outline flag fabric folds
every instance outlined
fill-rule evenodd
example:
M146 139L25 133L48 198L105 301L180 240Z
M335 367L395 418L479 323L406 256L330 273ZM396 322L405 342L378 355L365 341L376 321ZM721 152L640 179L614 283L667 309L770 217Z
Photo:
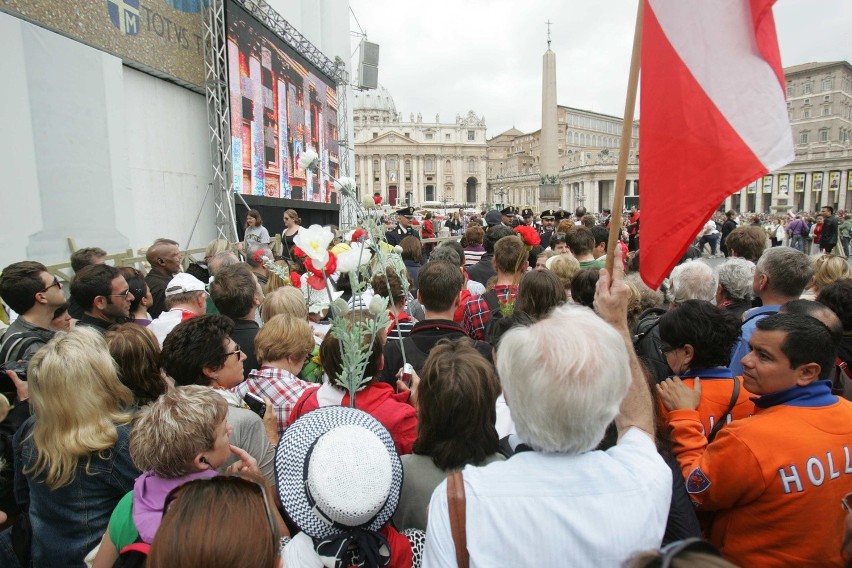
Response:
M785 85L772 12L773 0L643 0L640 109L640 204L643 222L640 227L641 277L651 288L658 288L706 222L726 197L793 159L793 141L786 108Z

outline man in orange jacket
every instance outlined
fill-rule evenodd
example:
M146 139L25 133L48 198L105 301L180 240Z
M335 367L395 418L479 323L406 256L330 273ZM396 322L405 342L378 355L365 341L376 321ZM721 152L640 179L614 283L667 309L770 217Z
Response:
M715 518L707 536L731 562L741 566L843 566L837 543L841 542L844 516L839 502L852 486L852 403L832 395L830 381L823 380L833 369L836 346L827 327L812 317L778 314L759 321L749 343L751 350L743 359L743 386L754 395L755 415L729 423L708 446L690 389L678 380L659 385L660 395L672 410L670 420L675 453L684 474L688 491L699 511L715 511ZM696 381L695 389L700 391L700 381Z

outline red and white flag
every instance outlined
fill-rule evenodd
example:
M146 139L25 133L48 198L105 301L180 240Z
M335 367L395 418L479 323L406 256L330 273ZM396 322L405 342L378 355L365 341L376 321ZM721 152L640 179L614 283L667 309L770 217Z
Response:
M775 0L644 0L641 64L640 133L641 277L652 289L660 286L704 224L726 197L771 171L788 164L794 157L792 136L786 108L785 83L771 8Z

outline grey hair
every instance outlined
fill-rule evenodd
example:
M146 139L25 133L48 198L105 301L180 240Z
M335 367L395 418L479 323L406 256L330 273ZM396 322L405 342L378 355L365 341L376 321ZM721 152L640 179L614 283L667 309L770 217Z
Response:
M454 266L458 266L461 264L458 253L454 249L449 246L440 246L430 253L429 260L430 262L435 261L442 261L450 263Z
M578 306L564 305L553 310L550 315L533 325L516 327L505 333L500 342L500 355L497 359L497 369L519 436L532 447L540 451L578 454L595 448L603 438L608 425L615 417L630 385L631 379L627 350L620 335L590 309ZM583 330L565 342L554 342L552 338L563 336L566 329Z
M692 260L675 267L671 275L672 287L671 285L672 303L677 304L692 299L712 302L715 298L716 286L716 279L710 266L698 260Z
M731 257L724 263L717 268L717 275L718 285L722 287L725 295L732 300L737 301L751 300L753 296L753 279L755 271L755 264L743 258L737 257Z
M231 265L238 264L240 261L236 254L231 251L226 251L215 254L208 262L208 269L212 277L220 269Z
M758 261L756 271L767 276L768 280L768 287L776 293L787 297L799 297L814 276L814 266L809 257L805 253L789 247L774 247L765 251Z

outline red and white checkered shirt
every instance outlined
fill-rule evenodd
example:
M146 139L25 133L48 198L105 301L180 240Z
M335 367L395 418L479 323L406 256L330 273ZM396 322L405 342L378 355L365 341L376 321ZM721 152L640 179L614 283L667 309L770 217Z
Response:
M467 334L472 338L478 340L485 340L485 327L490 318L491 313L486 300L480 295L469 298L464 305L463 314L463 326ZM505 285L495 285L493 289L497 296L499 302L503 303L514 300L517 293L517 286Z
M302 380L285 370L267 366L262 366L260 370L252 370L246 380L231 390L241 398L249 391L262 398L267 397L272 401L273 408L276 414L279 436L283 434L290 414L296 403L307 388L315 387L316 385Z

